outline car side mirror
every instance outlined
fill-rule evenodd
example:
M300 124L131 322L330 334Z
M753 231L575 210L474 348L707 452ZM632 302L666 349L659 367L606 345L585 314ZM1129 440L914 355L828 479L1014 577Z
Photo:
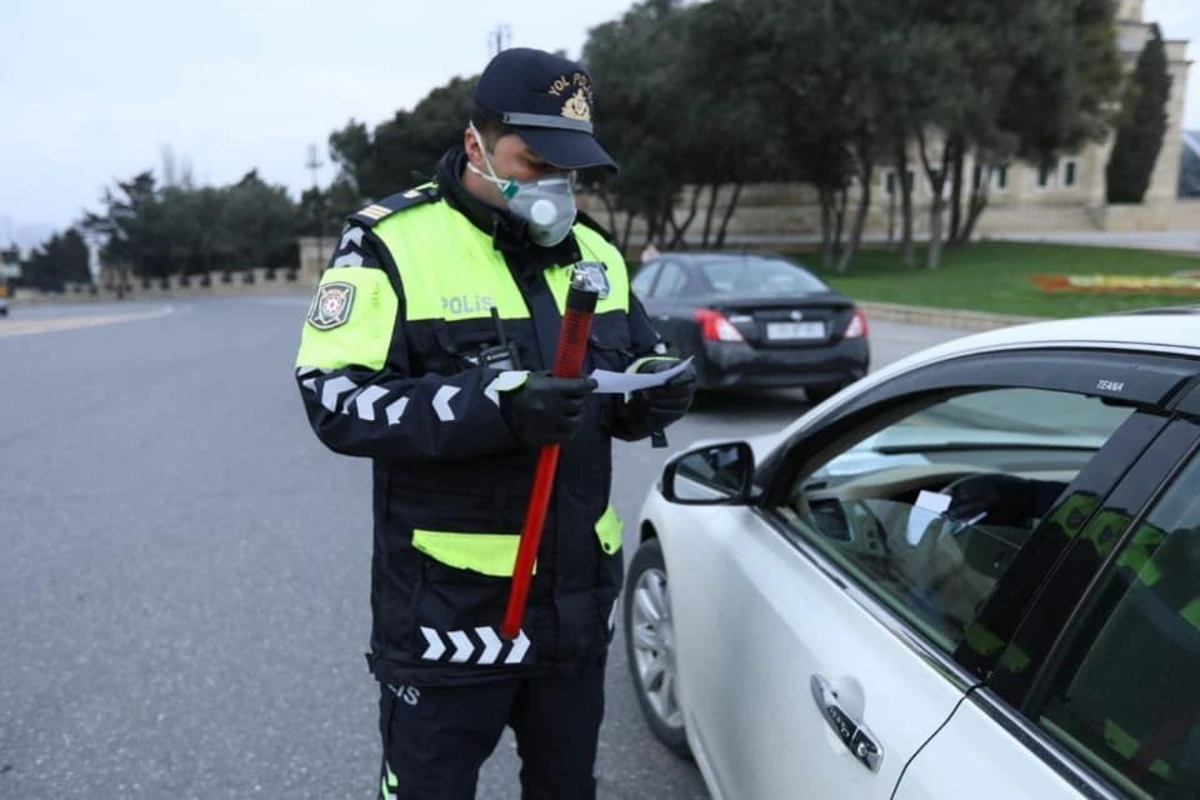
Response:
M664 467L661 483L661 492L667 501L682 505L738 505L748 503L751 497L755 470L755 460L752 448L746 442L738 441L705 446L683 452L669 460Z

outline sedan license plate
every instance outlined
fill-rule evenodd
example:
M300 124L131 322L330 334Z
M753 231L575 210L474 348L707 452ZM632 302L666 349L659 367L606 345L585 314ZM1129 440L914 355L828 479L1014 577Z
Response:
M818 321L812 322L777 322L767 323L766 337L771 340L808 340L825 338L825 323Z

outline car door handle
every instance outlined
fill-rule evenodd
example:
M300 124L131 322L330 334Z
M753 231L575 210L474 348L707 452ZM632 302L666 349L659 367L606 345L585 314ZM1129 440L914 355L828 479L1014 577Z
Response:
M814 700L823 718L851 753L865 766L873 772L878 772L883 758L883 749L873 734L844 710L831 683L821 675L813 675L809 682Z

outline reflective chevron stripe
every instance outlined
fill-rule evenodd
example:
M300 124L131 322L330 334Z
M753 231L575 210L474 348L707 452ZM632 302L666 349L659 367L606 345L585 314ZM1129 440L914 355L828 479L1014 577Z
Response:
M449 633L449 637L454 646L454 651L450 659L452 663L464 663L468 661L474 649L474 645L469 636L463 631L453 631Z
M307 366L301 366L296 369L297 380L301 382L302 386L314 394L317 394L317 388L316 383L318 377L329 373L329 370Z
M356 384L344 375L323 383L321 394L321 401L323 406L332 412L337 412L340 398L344 394L358 388Z
M421 658L428 661L448 661L455 664L496 665L501 664L512 665L523 663L531 644L523 629L519 632L518 637L510 643L500 637L496 629L489 627L477 627L471 630L460 630L440 632L427 626L420 629L426 643L426 649Z
M456 418L453 410L450 405L450 401L462 390L458 387L452 386L443 386L438 389L435 395L432 402L433 407L439 419L443 422L454 421Z
M381 399L387 396L388 392L384 389L378 386L368 386L356 397L355 402L356 411L358 416L365 421L373 421L376 419L375 412L375 404Z
M400 398L387 406L385 411L388 425L394 425L398 423L402 417L408 405L408 398Z
M500 404L499 393L515 390L525 383L529 375L528 371L503 371L488 384L484 391L486 397L498 407Z
M365 232L361 227L352 226L344 233L337 248L336 257L332 263L330 268L338 268L364 266L365 262L361 251L363 236Z
M344 375L328 379L320 384L321 376L330 374L331 370L305 366L296 367L296 376L304 388L320 397L322 405L332 412L357 417L370 423L378 419L377 411L379 403L391 394L379 385L360 386ZM460 386L444 385L438 388L430 402L433 411L440 422L453 422L458 420L451 402L463 391ZM529 375L523 371L507 371L501 373L486 386L484 392L490 401L499 406L499 393L512 390L522 385ZM409 398L401 397L391 401L384 409L387 425L397 425L407 409Z

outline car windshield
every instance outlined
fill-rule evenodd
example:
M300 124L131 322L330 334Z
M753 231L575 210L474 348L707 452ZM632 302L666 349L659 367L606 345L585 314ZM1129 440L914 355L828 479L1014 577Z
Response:
M700 262L699 266L707 282L719 293L806 293L831 291L828 286L801 266L782 259L748 256L709 257Z

